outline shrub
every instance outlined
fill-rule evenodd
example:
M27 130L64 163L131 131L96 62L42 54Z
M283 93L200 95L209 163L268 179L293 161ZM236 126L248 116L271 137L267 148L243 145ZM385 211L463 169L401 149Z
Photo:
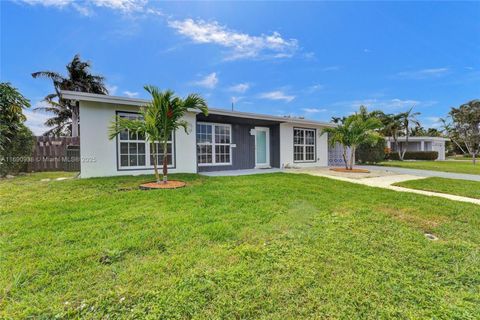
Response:
M438 152L436 151L407 151L404 156L404 160L436 160L438 157ZM392 152L388 154L388 159L391 160L399 160L399 157L397 152Z
M22 124L19 124L14 138L9 142L4 144L4 149L0 155L0 177L9 174L14 174L26 171L28 163L27 158L32 157L32 150L34 139L33 135L29 128Z
M360 145L357 149L355 155L357 163L377 163L385 160L385 149L386 143L384 139L380 139L375 145L365 144Z

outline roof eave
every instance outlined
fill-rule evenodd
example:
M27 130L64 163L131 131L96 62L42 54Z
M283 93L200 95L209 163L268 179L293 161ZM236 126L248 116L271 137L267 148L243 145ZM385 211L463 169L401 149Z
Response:
M150 102L149 100L134 98L121 97L80 92L62 90L61 93L62 98L71 100L96 102L125 105L144 106ZM267 120L276 121L282 123L289 123L307 125L311 125L329 127L334 127L335 124L326 122L314 121L292 118L259 114L243 112L231 111L224 109L209 108L209 113L212 114L229 116L246 118ZM198 113L198 110L189 110L189 111Z

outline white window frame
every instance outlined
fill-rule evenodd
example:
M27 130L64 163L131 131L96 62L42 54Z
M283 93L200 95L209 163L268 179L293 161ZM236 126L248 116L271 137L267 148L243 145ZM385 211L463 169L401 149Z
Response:
M317 154L316 147L317 142L316 129L314 128L304 128L294 127L293 130L293 151L292 149L293 155L294 163L311 163L316 162L316 152ZM301 147L303 147L303 160L295 160L295 148L296 146ZM295 131L298 130L303 131L303 144L301 144L295 143ZM309 147L313 146L314 150L314 156L313 160L306 160L306 155L307 145ZM315 134L313 134L314 140L314 144L307 144L306 141L306 133L307 131L311 131Z
M151 162L150 144L147 140L143 140L145 144L145 166L122 166L121 161L121 143L140 143L142 140L130 140L130 138L127 140L120 140L120 134L116 137L117 143L117 148L116 152L117 158L117 171L140 170L149 170L154 168L154 164L155 163ZM172 134L172 139L168 142L172 144L172 163L168 165L168 168L175 168L175 131ZM130 116L135 115L139 116L140 114L136 112L121 111L117 111L116 114L118 116L123 116L121 115ZM157 164L161 167L162 164ZM160 143L157 140L156 143Z
M212 130L212 142L206 142L200 143L196 142L196 150L198 145L208 145L212 146L212 163L198 163L198 151L196 154L197 166L225 166L232 165L232 128L231 124L218 123L204 122L197 122L197 125L206 125L211 126ZM229 137L230 143L215 143L215 126L223 126L229 128ZM223 145L229 147L229 162L216 162L216 154L215 150L217 145ZM195 139L197 139L197 134L195 129Z

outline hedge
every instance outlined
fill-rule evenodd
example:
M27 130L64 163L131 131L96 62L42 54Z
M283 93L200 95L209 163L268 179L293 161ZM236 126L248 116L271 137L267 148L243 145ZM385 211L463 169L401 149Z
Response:
M438 152L436 151L407 151L404 156L404 160L436 160L438 157ZM392 152L388 154L388 159L391 160L399 160L399 157L398 152Z
M356 151L355 158L358 163L377 163L385 160L385 147L386 143L384 139L380 139L375 145L363 144L358 147Z

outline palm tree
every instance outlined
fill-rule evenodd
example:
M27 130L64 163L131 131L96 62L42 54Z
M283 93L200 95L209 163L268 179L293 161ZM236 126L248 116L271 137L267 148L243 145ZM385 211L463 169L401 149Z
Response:
M188 135L189 129L188 122L182 119L187 111L198 110L208 116L208 108L205 100L197 94L190 94L184 100L176 96L174 92L170 90L162 91L153 86L148 85L143 88L152 96L152 101L140 110L140 119L135 120L117 117L110 127L110 133L109 138L112 139L125 130L143 135L148 142L152 145L154 157L153 156L156 182L160 183L157 155L159 153L157 149L157 143L161 144L163 155L163 183L167 183L168 167L168 161L167 157L168 151L168 142L171 135L178 129L183 128Z
M416 117L421 114L418 112L411 112L413 111L413 107L412 107L407 111L399 114L398 116L401 124L404 131L405 137L405 145L408 146L409 138L411 129L411 125L420 126L420 122L418 121ZM405 154L407 150L407 146L402 151L400 159L403 160ZM399 155L400 157L400 152Z
M52 71L41 71L32 73L33 78L43 77L52 80L55 92L46 96L44 99L48 105L43 107L36 108L36 110L43 110L48 112L52 112L56 115L46 121L46 125L53 128L44 133L46 136L51 134L58 135L68 133L69 130L72 137L78 137L79 114L78 105L67 100L61 99L60 90L66 90L102 94L109 94L104 82L104 77L97 75L92 75L90 71L91 63L85 61L81 61L80 56L77 54L67 66L67 77Z
M353 169L355 151L359 145L367 143L373 145L378 142L381 137L379 133L375 130L381 127L382 123L377 117L364 117L365 113L360 110L360 113L355 114L340 120L340 123L336 126L331 128L327 128L322 131L322 134L325 133L329 134L329 140L331 145L335 145L336 142L343 146L343 157L347 171ZM350 149L350 158L347 160L348 149Z
M445 135L460 149L463 154L468 154L468 151L463 148L461 139L455 129L453 125L444 118L440 118L440 122L443 124L440 127L440 129L444 135Z

